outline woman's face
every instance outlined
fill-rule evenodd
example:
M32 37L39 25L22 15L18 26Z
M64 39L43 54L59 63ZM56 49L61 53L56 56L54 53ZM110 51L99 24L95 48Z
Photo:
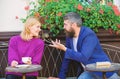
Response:
M41 30L40 26L41 27L39 24L36 24L30 27L31 36L33 36L38 37L39 35L39 33Z

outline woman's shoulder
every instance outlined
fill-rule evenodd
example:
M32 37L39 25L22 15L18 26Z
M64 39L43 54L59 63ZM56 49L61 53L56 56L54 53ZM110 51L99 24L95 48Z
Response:
M21 39L20 36L21 35L15 35L17 36L13 36L9 39L12 40L16 40Z
M44 41L43 40L39 38L35 38L34 40L36 41L33 41L37 44L44 44Z
M20 36L18 35L14 36L12 36L9 41L10 44L17 44L17 42L20 38Z

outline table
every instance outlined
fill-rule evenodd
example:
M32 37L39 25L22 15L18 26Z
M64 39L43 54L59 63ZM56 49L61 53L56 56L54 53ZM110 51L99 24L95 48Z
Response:
M118 63L111 63L111 66L108 68L96 68L96 64L94 63L92 64L90 64L86 65L85 70L94 72L95 71L102 72L103 76L103 79L107 79L106 76L106 72L110 72L120 70L120 64Z
M10 72L18 72L23 74L23 79L25 79L25 77L26 73L31 72L38 71L42 69L42 66L40 65L31 65L27 67L12 67L10 66L6 67L5 71Z

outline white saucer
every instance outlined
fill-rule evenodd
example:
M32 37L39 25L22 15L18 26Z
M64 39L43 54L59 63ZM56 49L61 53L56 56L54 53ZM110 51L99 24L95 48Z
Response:
M21 64L23 65L18 65L15 67L21 68L25 68L30 66L31 65Z

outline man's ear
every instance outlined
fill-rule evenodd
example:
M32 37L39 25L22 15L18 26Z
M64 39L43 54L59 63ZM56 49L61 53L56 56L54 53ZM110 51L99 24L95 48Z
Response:
M74 27L78 26L76 25L78 24L74 22L72 25Z

